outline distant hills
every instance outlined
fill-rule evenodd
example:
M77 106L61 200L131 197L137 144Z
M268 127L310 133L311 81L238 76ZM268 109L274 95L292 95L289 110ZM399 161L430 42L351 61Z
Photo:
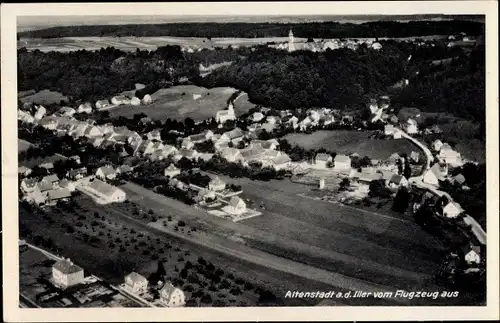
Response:
M484 34L484 24L479 16L459 16L461 20L454 20L448 16L437 16L433 15L432 20L404 21L395 21L395 16L356 16L357 21L364 18L366 22L357 22L307 21L313 17L294 17L295 20L307 20L295 22L284 22L291 17L282 17L280 22L234 22L228 20L235 19L241 19L241 17L225 18L227 22L180 22L145 24L141 23L121 24L108 24L52 27L43 29L18 32L18 37L23 38L95 37L106 36L118 37L127 36L147 37L152 36L201 37L223 38L221 37L240 38L267 37L282 37L288 35L289 29L293 29L295 36L303 38L357 38L380 37L406 37L455 34L463 32L475 36ZM338 16L346 21L348 17L354 20L353 16ZM253 17L254 20L261 20L263 17ZM370 18L379 19L375 21L366 21ZM408 16L397 16L401 20ZM314 17L317 21L322 17ZM280 17L272 17L276 20Z

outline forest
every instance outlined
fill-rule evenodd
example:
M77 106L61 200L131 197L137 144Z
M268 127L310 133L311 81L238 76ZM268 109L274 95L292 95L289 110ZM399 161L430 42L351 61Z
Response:
M186 23L152 24L106 25L54 27L40 30L28 31L18 33L18 37L23 38L96 37L108 36L121 37L129 36L142 37L163 36L216 38L225 37L243 38L266 37L286 37L290 29L293 29L295 36L301 38L342 38L407 37L456 34L464 31L467 35L478 35L484 32L484 24L479 22L456 20L449 21L413 21L407 22L385 21L377 21L358 24L354 23L322 22L292 23Z

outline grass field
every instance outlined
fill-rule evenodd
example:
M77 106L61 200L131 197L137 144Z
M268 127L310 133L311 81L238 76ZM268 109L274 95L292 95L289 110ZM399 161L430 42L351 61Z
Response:
M227 101L236 90L235 88L223 87L208 89L201 87L190 85L183 85L159 90L151 95L153 103L146 106L121 106L110 110L111 116L120 116L131 117L135 114L140 113L144 113L154 120L163 120L168 118L182 120L189 117L195 120L204 120L215 116L217 111L227 109ZM251 106L247 104L242 104L235 107L235 111L237 115L246 112ZM201 95L201 97L194 99L193 94Z
M22 103L33 103L41 105L55 104L54 103L58 104L62 101L68 102L68 98L60 93L59 92L55 92L48 90L43 90L31 95L25 96L19 99Z
M318 131L311 134L294 133L283 137L292 144L296 144L306 149L316 149L323 148L341 154L346 154L357 153L360 157L367 156L374 159L384 160L394 153L405 153L409 154L413 151L418 151L418 148L413 145L410 141L403 139L394 140L374 139L369 138L372 132L368 131L363 132L359 131L341 130L339 131Z
M18 48L26 47L29 50L37 49L41 51L74 51L82 49L91 50L97 50L103 47L111 46L124 51L134 51L138 48L142 49L155 50L158 46L174 45L198 47L208 46L209 44L205 38L185 37L173 37L165 36L163 37L74 37L47 39L30 39L32 38L21 39L17 44ZM212 43L214 47L225 47L229 45L238 46L248 46L270 42L283 42L288 41L288 37L275 37L271 38L212 38ZM296 38L297 42L302 39Z

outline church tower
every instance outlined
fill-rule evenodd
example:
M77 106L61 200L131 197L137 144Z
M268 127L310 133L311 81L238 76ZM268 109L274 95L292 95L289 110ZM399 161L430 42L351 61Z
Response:
M288 51L291 52L295 50L294 40L294 36L292 31L290 28L289 36L288 47Z

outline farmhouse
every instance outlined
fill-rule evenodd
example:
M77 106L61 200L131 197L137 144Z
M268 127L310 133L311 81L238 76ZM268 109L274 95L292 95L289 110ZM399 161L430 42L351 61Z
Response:
M106 203L121 202L125 201L126 197L125 192L118 188L108 184L98 179L94 179L86 188L90 193L100 201L98 202Z
M50 130L54 130L57 128L58 124L58 122L56 118L52 117L48 117L40 120L38 124L44 128Z
M330 154L322 153L318 153L315 158L315 163L316 167L321 168L327 168L328 164L329 162L330 164L333 160L332 156Z
M95 103L96 109L100 110L98 109L104 109L110 107L111 105L108 100L99 100Z
M66 179L62 179L59 184L61 188L63 188L67 189L71 192L75 191L76 189L75 184L72 182Z
M259 129L261 129L262 125L258 123L254 123L252 124L247 127L248 131L253 132Z
M267 123L275 125L276 124L280 122L282 120L279 117L275 116L267 116L266 121Z
M147 291L148 287L148 280L143 276L135 272L133 272L125 276L124 283L126 289L131 292L135 294L141 294Z
M103 180L108 179L112 180L116 178L117 173L115 169L113 167L109 166L105 166L97 169L95 174L97 178L101 179Z
M129 98L125 96L116 96L111 99L111 103L114 105L127 105L131 103Z
M163 148L163 152L164 156L168 156L166 157L173 155L178 152L177 148L173 146L169 145L165 145Z
M199 154L200 153L195 150L187 149L181 149L180 148L179 153L182 157L180 158L184 157L191 160L198 158Z
M76 112L76 110L72 108L68 107L64 107L58 110L58 114L64 117L72 117Z
M162 141L161 140L161 135L159 130L153 130L148 133L147 134L147 139L152 140Z
M417 122L413 119L409 118L407 121L406 128L407 133L410 134L414 134L418 133L418 127Z
M91 125L87 127L84 133L84 136L88 138L96 137L104 135L103 134L99 129L99 128Z
M461 214L464 211L458 203L451 201L443 208L443 216L450 218L454 218Z
M61 189L57 189L49 191L47 195L47 199L48 203L53 204L54 204L58 201L66 201L70 199L71 197L71 191L67 188L59 188Z
M174 287L171 283L167 282L163 286L160 291L160 299L162 303L168 307L181 307L181 306L185 305L185 296L183 291L178 288Z
M187 185L181 181L178 180L174 178L172 178L171 180L170 178L168 185L172 187L174 187L181 190L185 190L187 187Z
M164 176L172 178L180 174L181 172L179 168L178 168L172 163L166 168L165 168L164 172Z
M30 123L34 123L35 120L33 116L28 112L20 110L18 110L18 120L20 120L23 122Z
M461 154L458 152L452 149L450 145L445 143L446 144L443 144L440 150L439 157L441 160L454 167L457 167L462 165L463 164Z
M59 184L60 180L57 175L53 174L52 175L46 176L43 178L41 182L50 185L51 188L52 186L52 189L55 189L59 187Z
M443 145L442 141L438 139L436 140L432 143L432 146L433 150L438 151L438 153Z
M439 185L439 181L443 181L448 174L448 168L446 164L435 163L430 169L426 171L423 177L423 182L428 184L435 185Z
M81 104L78 107L77 112L80 113L84 113L91 114L92 112L92 105L88 102Z
M151 104L153 102L151 96L148 94L146 94L141 101L143 103L141 104L147 105Z
M337 170L347 170L351 168L351 160L349 156L343 155L336 155L335 159L334 160L334 169Z
M236 118L234 110L234 107L232 103L229 103L227 110L217 111L216 116L216 122L222 124L229 120L235 120Z
M194 143L201 143L207 140L210 140L214 135L213 131L207 130L199 134L188 136L189 140Z
M182 139L181 148L184 149L190 149L194 148L194 143L189 137Z
M29 176L27 175L31 174L32 170L29 168L24 166L20 166L19 168L18 166L18 174L21 176Z
M387 185L391 188L395 189L396 188L404 187L408 186L408 182L406 178L403 176L396 174L394 174L388 182Z
M240 215L246 212L246 205L244 201L240 198L236 196L233 196L230 200L229 204L223 207L222 210L227 213L233 215Z
M26 178L21 181L21 186L20 184L21 189L24 193L28 193L33 192L36 188L38 183L36 178L32 178L26 179Z
M37 109L34 115L34 119L36 120L40 120L45 116L47 112L45 108L44 107L40 105Z
M130 101L130 104L134 106L138 106L141 105L141 100L138 98L134 96Z
M201 189L198 193L197 198L198 201L204 201L217 199L216 198L215 192L204 188L205 189Z
M264 119L264 115L260 112L254 112L251 117L250 120L254 122L259 122Z
M225 189L226 187L226 183L223 181L217 176L211 180L208 185L209 190L216 191L221 191Z
M232 144L235 144L242 140L244 138L244 134L242 130L240 128L236 128L232 130L224 133L223 133L220 139L222 141L230 141L234 143Z
M287 121L286 122L287 125L291 125L292 127L292 128L296 129L299 125L298 126L299 119L295 116L293 116Z
M155 144L153 141L149 140L144 140L146 141L142 141L138 147L137 152L143 155L147 155L153 153L155 149L154 150Z
M276 157L271 160L271 167L273 167L276 171L281 170L289 168L291 164L291 160L289 156L285 154L280 154L280 155Z
M276 127L276 124L268 123L264 123L263 125L262 123L261 129L262 129L268 132L273 132Z
M76 265L69 259L62 259L54 264L52 268L52 277L54 284L63 289L76 285L84 283L84 272L82 268Z
M410 158L413 162L418 163L420 159L420 153L418 152L412 151L410 155Z
M244 159L241 153L238 149L226 147L227 148L223 148L220 152L220 155L224 158L229 162L236 162Z
M475 246L469 243L469 244L464 245L460 250L464 260L469 265L479 264L481 261L481 248L477 246Z

